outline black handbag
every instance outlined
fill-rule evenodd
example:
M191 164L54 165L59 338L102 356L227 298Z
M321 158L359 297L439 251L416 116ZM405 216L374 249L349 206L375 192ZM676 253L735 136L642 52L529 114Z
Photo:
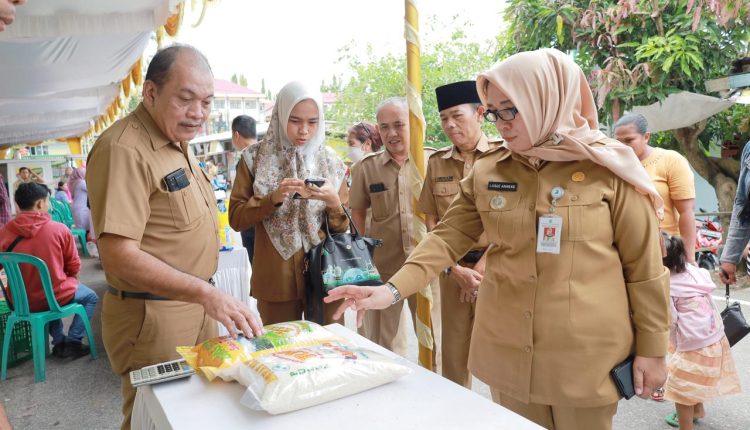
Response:
M308 251L305 260L306 304L305 309L305 319L323 324L324 314L323 298L327 296L329 291L341 285L373 286L382 284L381 277L373 262L374 248L382 245L382 240L362 236L356 228L348 211L342 207L349 220L350 232L330 234L327 216L323 217L326 236L323 241Z
M730 303L730 297L729 284L726 284L726 308L721 312L725 333L731 347L738 342L750 332L750 328L741 310L741 307L739 302Z

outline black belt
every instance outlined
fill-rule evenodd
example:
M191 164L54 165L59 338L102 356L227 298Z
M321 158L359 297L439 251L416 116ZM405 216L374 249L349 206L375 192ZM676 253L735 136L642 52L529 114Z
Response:
M108 291L119 298L123 299L127 298L149 300L173 300L168 298L145 292L131 292L119 290L111 286L108 286ZM207 281L212 285L216 286L212 277Z
M477 249L479 250L474 250L469 252L465 255L464 255L460 261L462 261L466 263L476 263L480 260L483 255L485 251L485 249Z

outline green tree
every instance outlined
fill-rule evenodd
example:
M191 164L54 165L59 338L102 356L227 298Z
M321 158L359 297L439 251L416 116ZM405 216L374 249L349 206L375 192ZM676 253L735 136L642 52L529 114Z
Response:
M352 53L355 47L350 45L342 48L343 55L340 61L347 61L353 77L347 83L337 82L341 87L337 100L328 117L335 122L334 129L339 132L345 132L351 125L361 121L375 122L375 109L379 102L388 97L405 95L406 73L406 60L404 54L391 55L375 58L369 46L366 59L362 60ZM421 59L423 113L427 122L425 145L439 147L448 145L449 141L441 129L435 94L435 87L460 80L474 79L478 73L487 69L493 63L496 52L496 45L491 42L483 44L468 41L463 31L455 31L448 40L422 46ZM430 22L433 27L439 25L434 19Z
M750 7L747 0L581 0L564 2L548 0L508 0L505 16L509 26L502 35L500 58L520 51L551 47L570 52L588 75L598 103L602 122L611 124L625 110L634 106L651 104L673 93L683 91L705 93L705 81L727 75L732 62L747 53L749 36L747 24L750 17ZM681 151L699 174L715 187L721 210L731 210L740 164L734 159L711 158L706 155L710 143L742 138L741 129L747 130L748 108L735 107L709 119L688 127L655 136L655 142Z
M240 74L238 80L238 84L244 87L248 87L248 83L247 79L244 74Z
M238 78L236 73L232 75L230 81L235 84L238 84Z

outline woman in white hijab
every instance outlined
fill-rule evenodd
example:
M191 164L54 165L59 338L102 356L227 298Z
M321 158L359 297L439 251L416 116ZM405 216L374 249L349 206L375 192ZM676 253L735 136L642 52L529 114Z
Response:
M238 232L255 225L256 232L251 284L251 295L258 300L258 308L264 324L268 324L301 319L304 307L304 283L303 270L305 253L321 241L323 217L327 216L331 232L344 232L348 227L348 220L342 208L342 203L348 203L348 189L343 180L346 170L345 165L332 149L325 145L324 119L320 93L296 81L284 86L278 94L267 134L262 141L243 150L229 204L229 221L232 228ZM325 179L323 186L306 185L304 179ZM326 322L332 321L330 317L336 308L326 305Z
M478 158L440 224L420 243L403 266L383 287L337 287L326 300L346 299L338 314L348 307L379 310L408 295L465 254L484 231L496 246L488 256L487 271L479 289L469 357L469 371L491 387L493 400L550 430L610 429L620 396L609 372L631 354L635 356L632 371L635 393L646 398L665 381L669 322L669 276L662 264L657 216L664 205L631 149L601 134L592 93L580 68L567 55L555 50L545 49L513 55L477 77L477 90L487 110L485 116L503 136L505 145Z

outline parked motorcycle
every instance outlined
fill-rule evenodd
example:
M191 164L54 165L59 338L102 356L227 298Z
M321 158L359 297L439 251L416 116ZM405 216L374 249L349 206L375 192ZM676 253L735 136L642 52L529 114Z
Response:
M696 220L696 247L695 260L699 267L706 269L710 271L714 271L720 265L718 252L723 240L723 230L721 224L716 221L707 218L703 220Z

